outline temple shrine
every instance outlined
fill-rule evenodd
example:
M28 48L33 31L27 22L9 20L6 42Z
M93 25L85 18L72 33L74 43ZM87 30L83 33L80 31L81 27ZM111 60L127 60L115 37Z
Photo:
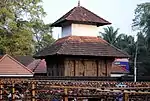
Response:
M125 79L125 74L129 74L129 71L125 71L126 67L123 66L124 70L116 64L123 65L128 65L128 61L129 55L121 50L113 46L98 36L98 27L101 27L105 25L110 25L111 23L103 18L95 14L87 9L83 7L78 4L78 5L65 14L51 25L53 27L61 27L62 31L61 33L61 37L52 44L37 53L33 56L35 59L31 57L12 57L8 55L0 56L0 68L1 66L0 75L0 101L50 101L150 101L150 82L144 82L146 81L150 81L149 78L144 78L146 77L136 79L139 82L133 82L132 78L126 77ZM17 98L15 97L18 93L23 95L23 97ZM7 96L12 95L9 97ZM126 68L129 69L129 67Z
M98 27L111 24L110 22L104 19L85 8L79 5L72 9L51 25L53 27L61 27L62 31L61 32L61 38L60 38L53 43L53 44L49 46L37 53L34 57L40 59L45 59L47 66L47 75L50 76L79 76L106 77L110 77L113 70L112 64L116 57L117 58L128 58L129 56L128 54L117 48L111 45L107 42L101 38L97 37L98 35Z

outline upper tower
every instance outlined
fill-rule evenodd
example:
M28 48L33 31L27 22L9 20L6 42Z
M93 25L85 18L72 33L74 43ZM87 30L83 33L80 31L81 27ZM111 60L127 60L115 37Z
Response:
M67 13L51 25L53 27L62 27L62 35L61 35L62 37L75 35L76 36L97 36L98 34L98 32L97 27L105 25L111 24L111 23L104 19L98 16L92 12L85 8L81 6L80 7L80 3L78 3L78 6L73 8L74 9L72 9Z

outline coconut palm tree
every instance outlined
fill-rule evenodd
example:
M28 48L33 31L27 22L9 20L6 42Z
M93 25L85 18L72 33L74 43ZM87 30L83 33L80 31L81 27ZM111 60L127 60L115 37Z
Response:
M110 27L104 28L104 32L100 32L101 35L100 36L109 43L113 45L117 44L116 43L118 32L119 29L117 28L118 29L114 29L111 25Z
M131 53L133 49L134 51L135 46L134 48L135 44L134 37L130 35L122 34L121 34L117 37L116 46L117 47L129 53L130 55L130 51Z

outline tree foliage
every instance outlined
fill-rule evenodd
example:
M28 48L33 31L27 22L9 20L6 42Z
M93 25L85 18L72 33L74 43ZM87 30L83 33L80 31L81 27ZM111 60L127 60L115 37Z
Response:
M49 31L49 28L45 29L45 25L46 26L48 27L48 26L44 24L42 19L46 14L43 9L42 6L42 0L1 0L0 3L0 49L7 53L11 55L28 55L33 53L35 49L35 44L36 42L35 37L35 33L39 33L38 34L42 33L42 37L44 33L46 34L48 33L44 31ZM40 28L36 27L35 28L35 24L40 25ZM43 27L44 29L42 29Z
M114 29L112 26L110 27L104 28L104 33L101 34L101 37L111 44L120 49L124 51L125 52L127 52L130 56L130 70L132 74L133 72L133 66L134 58L135 54L136 44L135 40L133 36L124 34L120 34L118 33L118 29L114 30L112 30L113 29ZM109 41L109 39L113 40L114 41ZM111 29L111 31L109 30ZM107 35L107 39L106 37Z
M137 33L137 40L135 41L134 37L130 35L122 34L117 33L118 34L113 34L114 32L116 33L116 31L115 30L113 31L107 31L110 30L110 29L110 27L108 27L104 29L104 32L106 33L102 33L101 36L103 38L108 42L113 45L120 49L125 51L126 52L130 55L130 70L132 75L134 71L134 60L135 56L136 48L138 48L137 55L137 74L140 75L144 75L149 76L150 74L150 61L149 63L150 57L150 53L148 49L148 45L147 36L142 32ZM109 41L109 39L113 40L114 41ZM113 28L111 28L111 29L115 29ZM106 37L107 35L107 39Z
M104 39L108 42L113 45L116 44L118 32L119 29L114 30L114 29L111 25L110 27L104 28L104 32L100 32L101 35L103 39ZM107 34L106 35L106 33L107 33Z
M138 38L137 37L138 51L138 61L140 61L140 63L138 65L138 70L141 75L150 75L150 61L149 63L150 57L150 3L148 2L140 4L139 4L135 10L135 18L133 20L133 28L137 30L138 31L140 32L137 34Z
M135 10L135 18L133 20L133 28L137 30L142 31L146 36L146 41L147 39L149 46L150 44L149 45L150 41L150 3L149 2L145 3L139 4Z
M55 41L55 39L53 39L52 34L52 27L50 27L50 24L45 24L41 21L36 21L33 26L33 32L35 43L35 52L37 52L42 49L46 47Z

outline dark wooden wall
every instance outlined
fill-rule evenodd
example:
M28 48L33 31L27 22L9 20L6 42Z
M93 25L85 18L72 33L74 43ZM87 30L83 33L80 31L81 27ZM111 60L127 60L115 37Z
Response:
M64 62L65 72L65 76L110 76L111 68L112 68L112 64L113 60L112 59L108 60L110 59L104 60L97 60L91 59L93 60L89 59L91 60L85 59L74 60L70 59L65 59Z
M104 58L98 59L89 59L73 58L57 58L49 59L50 58L46 59L48 72L48 76L110 76L110 74L112 66L113 59L112 58L110 59L105 58L103 59Z
M59 58L48 58L46 59L47 69L47 76L64 76L64 63L63 59Z

